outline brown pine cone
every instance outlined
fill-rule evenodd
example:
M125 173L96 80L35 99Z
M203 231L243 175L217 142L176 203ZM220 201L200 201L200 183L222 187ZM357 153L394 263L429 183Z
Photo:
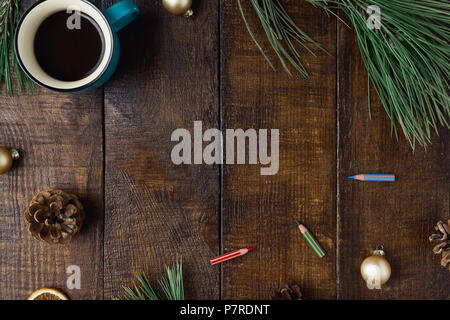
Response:
M296 285L290 286L284 283L285 284L282 284L278 290L273 290L270 294L271 301L272 300L302 300L302 294L301 294L299 286Z
M33 198L28 208L25 212L25 218L28 224L28 230L36 239L44 241L50 244L66 244L70 242L72 238L80 229L83 223L85 216L82 204L78 200L77 196L57 189L49 189L41 192Z
M432 234L429 238L429 241L436 243L432 251L436 254L441 254L441 263L442 267L450 269L450 220L445 224L444 222L440 221L436 224L435 229L437 232L436 234Z

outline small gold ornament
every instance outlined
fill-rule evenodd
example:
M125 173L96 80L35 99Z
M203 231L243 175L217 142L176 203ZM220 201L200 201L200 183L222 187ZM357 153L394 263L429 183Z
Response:
M192 0L162 0L163 5L167 11L175 15L183 15L188 18L192 16L193 15L193 11L191 8L192 4Z
M11 170L11 169L13 165L13 161L19 158L20 156L18 150L14 149L10 150L2 146L0 146L0 174L2 174L6 173Z
M373 252L373 255L368 257L362 262L361 267L361 274L363 278L366 282L369 289L381 289L381 286L389 280L391 273L391 267L389 263L386 259L382 246Z

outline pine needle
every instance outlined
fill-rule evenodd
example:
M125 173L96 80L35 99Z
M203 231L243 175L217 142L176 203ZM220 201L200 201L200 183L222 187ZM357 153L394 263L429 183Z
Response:
M299 28L286 11L279 0L249 0L258 17L262 27L271 46L282 65L284 70L290 75L292 75L289 65L307 79L309 76L308 72L304 66L299 52L295 45L298 44L315 56L315 54L307 45L307 43L316 47L329 54L320 44L315 41ZM237 0L238 6L248 32L254 42L272 69L276 70L273 64L257 40L246 18L242 5L241 0Z
M32 83L25 73L20 68L13 48L14 46L14 37L15 29L20 18L20 0L0 0L0 84L4 81L4 86L7 94L12 96L13 90L12 80L14 72L16 75L17 86L19 93L22 87L24 87L28 93L34 89Z
M182 256L179 261L177 256L176 261L172 267L164 266L168 277L158 282L165 296L169 300L184 300L184 292L182 268ZM146 274L138 274L136 277L137 281L133 283L132 287L123 287L124 293L122 297L115 299L118 300L159 300L159 297L153 288Z
M145 274L138 274L136 277L137 281L133 285L133 289L128 287L123 287L125 293L122 300L158 300L158 296L153 289L148 278Z
M160 286L165 294L168 300L184 300L183 274L182 273L182 257L178 262L178 257L175 263L170 269L168 266L165 267L167 275L167 278L159 281Z
M430 142L432 131L438 132L438 126L449 128L450 106L449 88L450 70L450 2L446 0L307 0L312 4L323 8L328 12L337 7L348 17L355 30L360 51L371 82L378 94L391 122L392 133L397 136L397 123L414 150L416 144L426 147ZM372 30L368 28L366 10L371 4L381 8L381 30Z

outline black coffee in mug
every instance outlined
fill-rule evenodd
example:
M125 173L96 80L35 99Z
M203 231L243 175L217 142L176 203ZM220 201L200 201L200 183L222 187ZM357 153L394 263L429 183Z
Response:
M102 59L104 52L104 39L100 28L92 18L83 13L79 13L79 25L76 27L68 27L68 21L73 13L68 13L64 10L53 14L48 17L42 22L37 31L34 42L34 49L36 58L40 66L49 76L62 81L77 81L85 78L95 71Z

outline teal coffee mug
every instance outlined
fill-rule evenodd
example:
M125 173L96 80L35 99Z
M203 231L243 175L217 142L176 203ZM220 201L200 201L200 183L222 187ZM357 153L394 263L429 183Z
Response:
M90 90L101 86L113 75L119 62L120 48L117 32L133 21L139 13L139 9L132 0L125 0L121 1L102 12L91 3L85 0L44 0L36 3L25 12L18 24L15 35L15 51L20 66L23 70L34 82L43 87L60 92L81 92Z

